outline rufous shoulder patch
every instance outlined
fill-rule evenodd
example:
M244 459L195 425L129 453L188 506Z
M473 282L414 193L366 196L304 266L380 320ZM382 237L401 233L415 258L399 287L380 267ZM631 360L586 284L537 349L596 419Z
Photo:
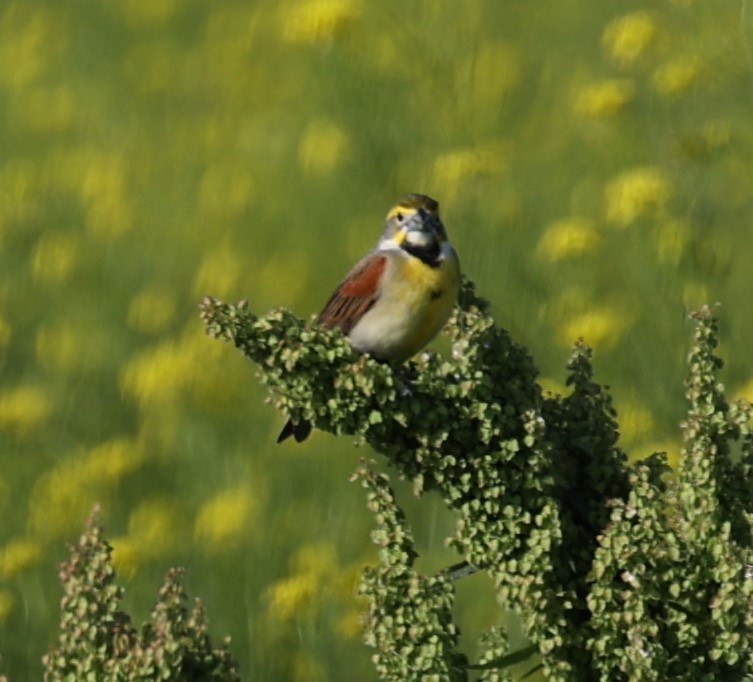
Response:
M387 258L382 255L374 254L360 264L360 268L356 268L343 282L340 288L340 294L344 296L369 297L375 295L377 290L379 281L387 265Z

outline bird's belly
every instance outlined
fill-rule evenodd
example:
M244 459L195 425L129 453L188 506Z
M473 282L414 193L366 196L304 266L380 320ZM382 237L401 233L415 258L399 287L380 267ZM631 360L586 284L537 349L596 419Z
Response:
M450 263L443 263L439 268L431 268L422 263L413 263L412 260L392 262L396 271L382 291L379 299L372 309L366 313L351 331L349 336L354 347L361 352L366 352L382 360L402 362L421 350L439 331L448 319L457 297L459 277Z

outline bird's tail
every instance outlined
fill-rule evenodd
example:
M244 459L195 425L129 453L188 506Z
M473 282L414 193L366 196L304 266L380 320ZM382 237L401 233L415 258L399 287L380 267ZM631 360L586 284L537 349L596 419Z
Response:
M301 443L310 435L312 428L312 423L307 420L302 420L296 423L291 420L293 419L288 419L278 437L277 444L281 443L291 436L295 438L296 442Z

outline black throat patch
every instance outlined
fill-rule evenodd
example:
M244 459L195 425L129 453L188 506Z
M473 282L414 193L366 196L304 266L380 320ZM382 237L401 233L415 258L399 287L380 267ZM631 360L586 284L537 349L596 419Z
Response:
M434 241L426 245L415 245L407 242L403 243L402 248L408 253L418 258L427 265L433 268L437 268L440 264L441 260L441 247L438 242Z

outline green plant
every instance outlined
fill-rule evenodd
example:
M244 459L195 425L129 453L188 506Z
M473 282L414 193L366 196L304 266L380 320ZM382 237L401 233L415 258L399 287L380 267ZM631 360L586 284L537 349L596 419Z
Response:
M397 369L356 354L341 333L315 327L280 309L259 319L244 304L229 305L207 297L201 308L210 335L232 342L258 366L261 380L269 387L273 403L293 417L312 419L320 430L356 435L388 459L400 475L412 481L417 494L433 488L457 515L457 528L450 542L471 570L485 570L493 579L501 605L514 609L539 655L544 673L552 680L738 680L753 669L753 641L750 636L753 577L750 524L753 507L753 442L748 432L750 405L728 402L716 375L723 364L715 354L718 322L707 308L694 315L695 337L689 359L688 416L683 425L685 448L678 472L672 473L662 452L632 464L618 446L618 425L608 392L594 380L590 348L577 342L569 364L568 395L542 395L531 356L496 325L470 282L465 282L448 332L452 342L451 360L429 352ZM460 681L483 669L484 679L505 679L505 668L522 655L502 655L506 643L497 630L489 632L481 662L472 666L457 649L457 626L452 622L453 578L464 571L422 577L412 569L416 551L403 515L393 498L388 479L361 468L360 477L368 489L377 527L374 537L381 549L379 566L366 570L362 591L370 600L366 637L382 680Z
M93 515L77 546L71 547L71 558L61 566L60 576L64 591L62 602L61 632L57 647L44 657L45 677L46 682L117 682L132 680L171 680L183 682L235 682L240 680L237 665L229 654L226 643L217 649L212 646L208 633L204 610L198 599L190 613L186 606L187 597L183 588L183 571L172 568L167 575L149 620L138 630L132 625L130 617L120 609L124 590L115 581L116 576L111 561L112 548L102 536L102 529Z

